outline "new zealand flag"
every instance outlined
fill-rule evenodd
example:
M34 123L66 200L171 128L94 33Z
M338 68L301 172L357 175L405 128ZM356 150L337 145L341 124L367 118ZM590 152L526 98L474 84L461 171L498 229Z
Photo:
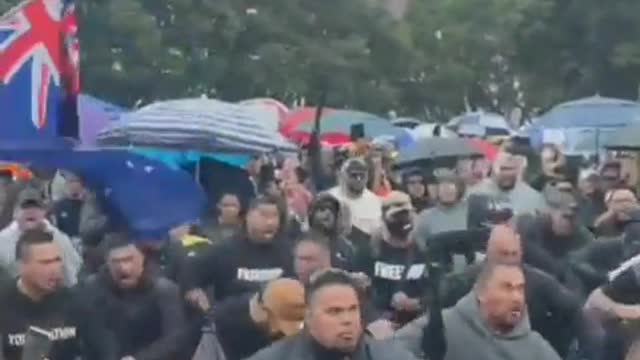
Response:
M0 18L0 148L44 148L63 143L62 139L78 137L77 97L79 92L79 43L77 37L78 29L73 0L29 0L22 3Z

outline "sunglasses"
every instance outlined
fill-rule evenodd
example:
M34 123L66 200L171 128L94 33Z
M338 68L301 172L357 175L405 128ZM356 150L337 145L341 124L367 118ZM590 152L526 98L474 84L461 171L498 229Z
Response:
M361 180L365 178L366 176L366 174L365 173L357 172L350 172L349 174L348 172L348 177L355 180Z

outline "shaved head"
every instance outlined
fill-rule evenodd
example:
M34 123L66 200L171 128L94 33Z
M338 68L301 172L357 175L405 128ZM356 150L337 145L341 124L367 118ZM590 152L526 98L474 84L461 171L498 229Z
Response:
M517 265L522 263L522 246L520 237L512 227L507 225L497 225L492 230L487 245L486 255L488 263L500 263L513 264Z
M514 188L518 179L521 168L522 168L521 163L515 155L506 152L502 152L497 155L493 169L494 175L494 179L497 185L504 191L509 191Z
M499 152L496 157L494 161L494 171L499 172L502 167L517 168L519 164L518 158L514 155L507 152Z

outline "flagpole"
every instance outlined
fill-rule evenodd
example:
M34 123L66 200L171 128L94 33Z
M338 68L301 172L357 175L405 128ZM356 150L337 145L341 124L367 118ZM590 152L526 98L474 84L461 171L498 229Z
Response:
M309 156L311 163L311 174L313 183L317 191L326 190L323 188L326 184L322 184L324 178L326 177L322 165L321 143L320 136L322 114L326 105L328 92L328 88L326 84L323 84L321 91L319 95L316 110L313 129L310 137L309 146Z

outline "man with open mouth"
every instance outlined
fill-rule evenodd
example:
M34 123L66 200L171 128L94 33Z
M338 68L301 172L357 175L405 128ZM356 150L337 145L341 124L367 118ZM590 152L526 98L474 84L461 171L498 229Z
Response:
M445 310L443 314L444 335L446 346L445 360L474 358L478 360L503 359L514 359L523 360L546 359L551 360L560 358L551 346L536 332L532 330L529 321L525 299L525 279L521 266L511 263L498 263L496 264L486 264L476 282L474 289L457 303L455 307Z

